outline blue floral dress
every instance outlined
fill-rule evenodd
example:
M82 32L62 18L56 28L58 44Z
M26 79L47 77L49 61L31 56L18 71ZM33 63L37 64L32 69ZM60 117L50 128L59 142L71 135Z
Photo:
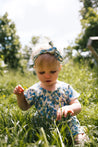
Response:
M58 108L62 107L66 105L70 105L68 104L74 99L78 98L80 94L75 91L71 86L63 82L60 81L59 80L55 91L49 91L45 89L40 86L40 82L39 82L35 84L25 91L25 93L24 93L27 103L31 105L35 105L35 106L40 117L45 116L45 117L53 120L56 119L57 115L57 112ZM71 116L67 118L66 119L71 130L73 135L80 134L78 133L83 133L83 131L80 126L78 119L77 120L76 116Z

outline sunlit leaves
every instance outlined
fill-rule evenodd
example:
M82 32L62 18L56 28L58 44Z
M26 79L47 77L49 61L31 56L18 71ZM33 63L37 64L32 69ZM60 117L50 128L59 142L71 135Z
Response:
M18 50L19 52L21 46L19 41L19 37L16 35L16 31L15 24L9 19L8 18L8 14L6 13L5 12L4 16L0 17L0 54L4 56L4 61L9 67L13 68L17 68L19 65L19 59L20 61L19 57L16 56L17 53L18 55Z

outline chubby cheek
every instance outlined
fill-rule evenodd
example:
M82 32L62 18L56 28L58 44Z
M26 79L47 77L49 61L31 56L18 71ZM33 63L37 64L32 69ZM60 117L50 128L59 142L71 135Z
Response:
M58 73L56 73L56 75L55 73L53 77L56 79L58 78Z
M38 79L41 81L45 80L44 79L44 77L38 74L37 75Z
M57 75L53 76L52 76L51 80L54 81L55 81L59 78L58 77Z

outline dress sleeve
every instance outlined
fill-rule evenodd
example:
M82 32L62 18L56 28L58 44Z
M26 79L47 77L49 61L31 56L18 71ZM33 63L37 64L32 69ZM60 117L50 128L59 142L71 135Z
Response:
M76 90L74 90L72 86L68 85L68 95L67 102L68 104L74 99L78 98L80 96L80 92L79 94Z
M36 103L36 91L33 89L30 88L24 92L24 95L26 100L28 104L33 105Z

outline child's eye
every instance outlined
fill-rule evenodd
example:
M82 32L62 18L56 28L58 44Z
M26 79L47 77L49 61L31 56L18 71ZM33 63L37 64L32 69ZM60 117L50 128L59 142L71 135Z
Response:
M44 72L39 72L39 74L44 74L46 72L42 71Z
M57 72L55 71L51 71L52 74Z

